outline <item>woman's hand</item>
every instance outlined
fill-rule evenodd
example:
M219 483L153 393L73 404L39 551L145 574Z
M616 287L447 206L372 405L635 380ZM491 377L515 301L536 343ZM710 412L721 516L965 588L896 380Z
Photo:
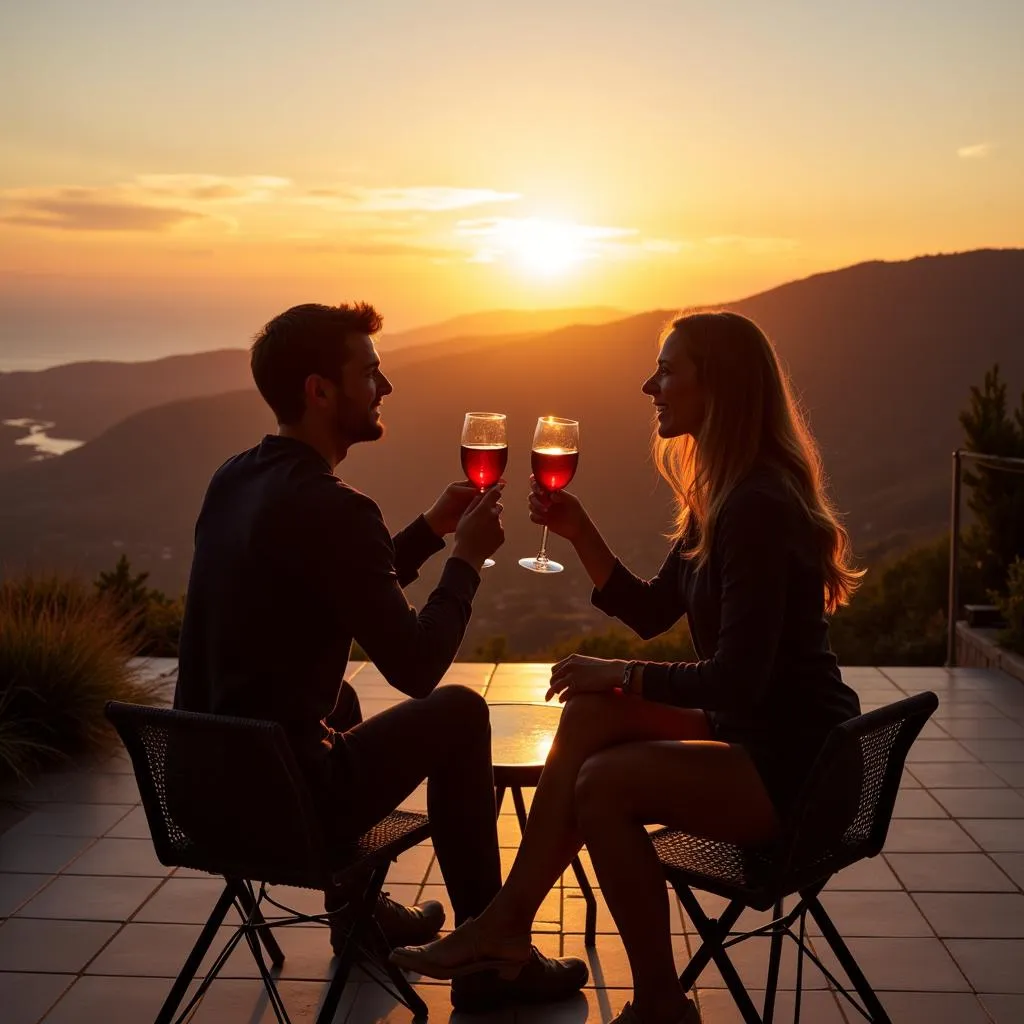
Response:
M561 703L582 693L607 693L621 686L627 661L602 659L576 654L572 654L553 665L550 686L544 700L550 700L556 693Z
M573 495L565 491L549 492L542 488L531 475L531 493L529 498L530 520L538 525L547 526L550 531L574 543L581 536L588 521L588 516L580 501Z

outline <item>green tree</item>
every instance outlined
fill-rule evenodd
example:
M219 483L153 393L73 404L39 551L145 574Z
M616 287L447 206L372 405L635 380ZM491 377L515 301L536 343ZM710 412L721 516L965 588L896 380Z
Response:
M979 567L984 587L1001 592L1005 588L1007 570L1016 557L1024 555L1024 474L1003 468L989 467L969 462L963 478L970 489L968 504L976 520L964 533L964 546L967 557ZM994 455L1024 458L1024 392L1014 415L1008 413L1006 383L1001 380L997 363L986 373L982 387L972 386L969 405L959 416L965 432L965 446L969 451Z

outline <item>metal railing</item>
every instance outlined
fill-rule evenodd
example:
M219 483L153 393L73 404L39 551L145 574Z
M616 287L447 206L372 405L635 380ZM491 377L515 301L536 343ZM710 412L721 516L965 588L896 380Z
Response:
M953 452L950 535L949 583L947 617L947 652L946 665L953 668L956 664L956 625L960 602L959 597L960 513L962 486L962 465L965 460L975 462L981 467L1013 472L1024 472L1024 458L1007 457L958 449Z

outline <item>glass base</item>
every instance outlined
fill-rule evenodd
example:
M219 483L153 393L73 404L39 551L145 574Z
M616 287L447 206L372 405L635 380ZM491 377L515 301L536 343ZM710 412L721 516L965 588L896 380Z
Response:
M492 558L487 558L482 562L481 568L490 568L495 566L496 562Z
M521 567L537 573L556 573L561 572L565 569L563 565L546 557L521 558L518 563Z

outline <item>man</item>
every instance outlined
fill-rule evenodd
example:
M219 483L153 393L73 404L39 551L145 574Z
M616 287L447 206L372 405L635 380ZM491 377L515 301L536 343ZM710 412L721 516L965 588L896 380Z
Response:
M175 707L280 721L304 772L330 840L340 844L362 833L395 808L425 779L434 846L458 923L483 911L501 884L491 763L488 709L480 694L460 686L435 687L455 657L467 626L483 560L503 543L499 484L481 496L467 482L448 486L430 509L392 539L376 504L333 474L352 445L382 437L381 401L392 392L372 341L382 321L371 305L310 305L295 306L270 321L252 344L251 365L256 386L277 417L279 432L226 462L212 477L196 526L195 549L184 617ZM583 961L544 959L538 951L514 980L484 970L453 981L452 1002L457 1010L485 1010L508 1003L562 998L578 991L588 978ZM394 687L415 698L361 722L355 692L342 680L354 638ZM443 908L434 900L409 909L383 896L375 914L391 945L420 944L435 936L444 922ZM436 588L419 614L401 591L451 532L455 542ZM327 893L328 911L344 906L346 893Z

